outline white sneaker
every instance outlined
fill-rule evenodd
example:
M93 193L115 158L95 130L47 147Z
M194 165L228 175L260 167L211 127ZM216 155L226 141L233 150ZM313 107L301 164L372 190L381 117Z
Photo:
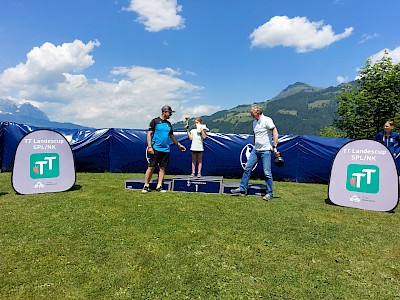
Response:
M162 189L162 186L158 187L157 186L156 191L159 192L165 193L166 191Z
M149 190L149 186L144 186L142 190L142 193L147 193L151 190Z
M245 191L241 191L240 188L235 188L237 189L233 189L229 192L233 195L235 195L246 196L246 192Z

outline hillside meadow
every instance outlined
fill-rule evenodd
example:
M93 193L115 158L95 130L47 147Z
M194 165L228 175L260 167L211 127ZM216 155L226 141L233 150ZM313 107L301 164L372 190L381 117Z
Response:
M227 195L170 192L145 194L124 188L124 180L144 174L78 173L75 186L68 192L32 195L17 195L11 187L11 173L0 173L0 299L400 299L400 220L398 209L391 213L375 212L335 206L327 203L327 185L275 182L275 199L267 203L256 196L238 197Z

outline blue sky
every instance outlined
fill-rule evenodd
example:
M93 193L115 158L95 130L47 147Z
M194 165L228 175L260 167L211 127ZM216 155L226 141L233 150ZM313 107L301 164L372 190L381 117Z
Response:
M346 0L271 1L267 0L56 0L0 0L0 97L13 100L20 104L28 101L45 111L52 121L69 122L99 128L147 128L151 119L159 115L162 105L169 104L176 112L172 117L171 122L183 120L185 116L195 117L234 107L238 105L264 101L272 98L289 85L299 81L318 87L336 86L340 83L353 80L368 58L379 60L385 48L396 63L400 61L400 35L399 0L376 1Z

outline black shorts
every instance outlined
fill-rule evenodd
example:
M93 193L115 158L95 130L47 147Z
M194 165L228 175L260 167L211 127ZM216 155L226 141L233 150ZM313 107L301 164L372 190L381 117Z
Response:
M149 167L154 167L158 166L161 168L167 168L169 160L170 154L169 152L163 152L155 150L154 149L154 154L150 154L149 163Z

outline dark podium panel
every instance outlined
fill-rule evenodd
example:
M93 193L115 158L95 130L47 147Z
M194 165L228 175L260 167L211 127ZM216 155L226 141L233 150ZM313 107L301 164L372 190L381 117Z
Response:
M247 194L249 196L264 196L266 192L266 190L265 185L259 184L250 184L248 185ZM230 194L230 191L239 187L239 183L233 182L225 182L223 185L223 193L226 194Z
M172 181L172 191L187 192L191 192L214 193L219 194L222 192L223 178L222 176L204 176L199 178L195 177L185 176L175 176Z
M186 175L179 175L171 179L164 179L163 185L163 189L167 191L182 192L207 193L218 194L230 194L231 190L239 187L239 182L224 182L222 176L204 176L199 178ZM142 190L144 183L144 178L133 178L125 180L125 188L133 190ZM261 184L249 184L247 192L247 196L261 196L265 195L265 185ZM157 183L157 178L153 178L150 183L150 190L155 190Z
M125 182L125 188L127 189L138 190L142 190L144 185L144 178L130 178L132 179L127 179ZM172 190L171 189L172 180L168 179L164 179L163 184L162 186L164 190L168 191ZM155 190L157 186L157 178L153 178L155 179L152 179L149 185L150 190Z

